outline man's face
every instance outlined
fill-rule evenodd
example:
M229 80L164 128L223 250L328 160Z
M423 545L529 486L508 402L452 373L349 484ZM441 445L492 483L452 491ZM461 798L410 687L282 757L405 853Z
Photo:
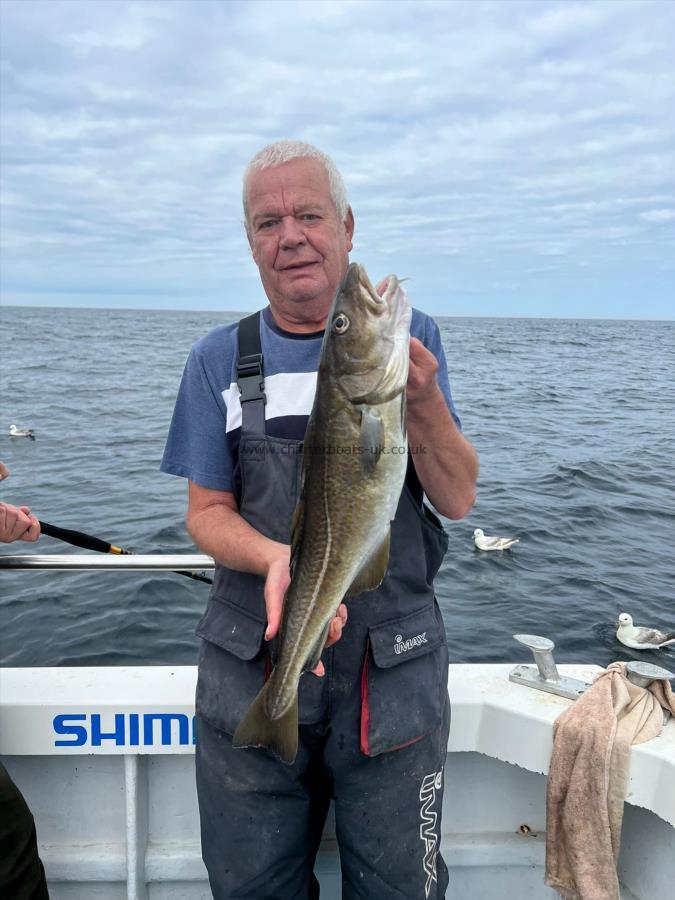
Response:
M344 222L340 222L330 194L327 173L319 161L309 158L298 158L274 167L252 172L248 186L249 240L253 257L259 269L262 283L273 310L298 321L307 318L315 321L328 313L331 303L348 265L348 254L352 247L353 219L350 209Z

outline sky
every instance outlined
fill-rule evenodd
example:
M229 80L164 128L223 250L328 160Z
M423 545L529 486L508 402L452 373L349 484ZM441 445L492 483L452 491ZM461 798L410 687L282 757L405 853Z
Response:
M357 224L353 259L364 264L374 281L391 272L408 277L412 303L433 315L675 319L675 3L670 0L566 2L425 2L350 0L220 2L216 0L0 0L0 302L4 304L247 311L266 303L242 226L241 179L248 160L264 144L283 137L310 141L332 156L344 176Z

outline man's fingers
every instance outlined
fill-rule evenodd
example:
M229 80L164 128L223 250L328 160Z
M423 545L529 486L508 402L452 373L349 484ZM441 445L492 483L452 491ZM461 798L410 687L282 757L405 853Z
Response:
M27 533L31 527L31 521L28 515L22 512L19 512L13 530L13 539L15 540L19 539L24 540Z
M265 633L265 640L270 641L277 633L279 628L281 615L281 603L278 598L278 593L271 589L269 592L265 591L268 623Z
M345 604L340 604L336 616L332 621L330 626L326 643L326 647L330 646L342 637L342 632L347 620L348 613Z
M281 558L271 565L266 579L264 592L268 623L265 635L265 640L271 640L277 633L279 628L283 603L286 590L290 582L290 576L288 568L288 562L287 558Z
M8 543L21 538L31 526L31 518L27 515L19 508L6 504L0 504L0 541Z
M40 524L36 517L32 515L29 516L30 522L30 526L21 537L21 540L33 542L38 540L40 533Z
M277 582L268 577L264 591L267 619L267 627L265 633L265 640L269 641L275 636L278 630L280 622L282 602L283 598L279 594L279 586Z
M342 621L336 617L331 623L325 645L326 647L330 646L342 637Z
M3 514L0 533L0 539L4 542L10 542L16 539L17 535L17 526L18 518L21 514L18 508L8 505L3 507Z
M348 615L346 604L340 604L336 616L331 622L326 640L325 647L329 647L341 639L344 627L347 621ZM322 676L326 673L322 662L320 661L313 671L314 675Z

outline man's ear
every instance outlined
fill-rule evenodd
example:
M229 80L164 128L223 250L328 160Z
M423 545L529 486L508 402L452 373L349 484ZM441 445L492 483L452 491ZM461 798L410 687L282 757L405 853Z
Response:
M351 206L349 206L345 217L344 224L347 241L347 250L351 252L353 245L353 240L352 242L355 226L355 222Z

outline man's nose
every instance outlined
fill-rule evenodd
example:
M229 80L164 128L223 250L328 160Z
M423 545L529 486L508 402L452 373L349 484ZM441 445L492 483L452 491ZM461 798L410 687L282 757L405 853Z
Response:
M281 223L280 244L282 248L292 248L305 243L305 235L301 223L298 222L294 216L287 216L282 218Z

